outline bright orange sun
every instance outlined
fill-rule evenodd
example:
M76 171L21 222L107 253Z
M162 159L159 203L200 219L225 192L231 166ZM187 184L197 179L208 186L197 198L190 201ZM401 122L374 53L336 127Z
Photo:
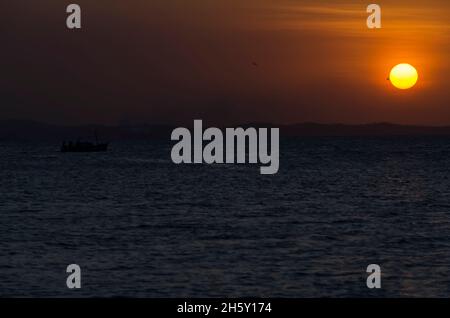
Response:
M396 88L404 90L409 89L416 85L418 78L418 73L416 69L410 64L403 63L395 66L390 72L389 79L393 86L397 87Z

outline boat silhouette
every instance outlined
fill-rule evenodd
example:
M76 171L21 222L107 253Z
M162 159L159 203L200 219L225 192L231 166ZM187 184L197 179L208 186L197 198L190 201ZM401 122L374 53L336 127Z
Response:
M79 139L75 142L70 141L66 143L66 141L64 141L61 147L61 152L104 152L108 150L108 143L99 143L98 140L96 132L95 135L96 143L81 141Z
M98 143L100 144L94 143L96 144L89 142L82 142L78 141L74 143L72 142L66 143L64 142L61 148L61 152L102 152L107 151L108 147L108 143Z

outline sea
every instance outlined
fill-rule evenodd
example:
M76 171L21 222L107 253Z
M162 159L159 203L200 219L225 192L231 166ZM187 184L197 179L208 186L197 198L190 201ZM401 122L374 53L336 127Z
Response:
M101 153L59 153L59 144L47 142L37 143L0 142L0 296L5 297L281 297L291 298L334 297L450 297L450 137L305 137L280 140L280 171L274 175L260 175L259 165L176 165L170 160L171 142L157 140L111 143L109 152ZM68 264L78 264L81 270L81 289L69 289L66 284ZM367 266L377 263L381 270L381 288L367 288Z

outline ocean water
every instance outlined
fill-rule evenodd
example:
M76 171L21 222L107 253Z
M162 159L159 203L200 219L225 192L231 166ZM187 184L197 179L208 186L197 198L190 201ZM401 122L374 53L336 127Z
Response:
M111 144L111 152L91 154L63 154L58 152L58 144L0 143L0 296L17 297L359 297L449 297L450 290L450 138L422 137L391 137L387 138L303 138L283 140L280 149L280 172L276 175L259 175L259 165L174 165L170 159L171 144L157 141ZM366 267L374 262L382 268L382 289L370 291L366 286ZM73 263L81 265L82 289L69 291L66 286L66 266Z

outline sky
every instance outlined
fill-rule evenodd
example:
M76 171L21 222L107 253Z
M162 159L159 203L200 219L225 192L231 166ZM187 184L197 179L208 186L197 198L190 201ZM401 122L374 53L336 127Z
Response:
M382 29L368 29L366 25L368 1L324 0L102 0L95 1L81 0L64 1L57 0L16 0L0 4L2 15L0 22L1 38L0 119L27 119L60 124L139 124L185 124L199 118L211 124L224 125L254 122L268 122L282 124L305 122L358 124L380 122L427 125L450 125L450 2L446 0L373 0L382 7ZM404 62L414 65L419 73L419 81L413 89L406 91L395 89L387 79L391 67ZM66 5L76 3L82 7L82 30L66 29Z

